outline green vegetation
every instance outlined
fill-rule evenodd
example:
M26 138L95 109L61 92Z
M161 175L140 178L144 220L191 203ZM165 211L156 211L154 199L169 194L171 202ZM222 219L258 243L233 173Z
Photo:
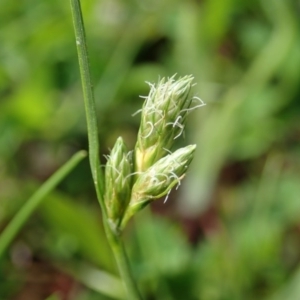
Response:
M206 106L192 113L187 121L184 138L178 138L172 151L191 143L197 145L191 167L178 190L171 193L167 201L159 200L137 214L126 226L123 237L137 283L146 299L253 300L299 299L300 267L299 263L300 167L299 118L300 54L299 5L293 0L249 1L186 1L172 0L133 2L88 0L82 2L95 98L101 151L99 158L102 165L118 137L122 136L129 149L134 149L141 115L130 116L141 108L143 100L138 97L148 95L149 87L144 81L153 83L177 73L177 78L193 73L194 80L193 93L205 102ZM70 6L68 1L45 1L29 0L14 2L3 0L0 5L0 229L3 233L8 224L40 186L80 149L88 149L86 123ZM85 159L47 196L23 226L0 259L0 299L62 299L67 296L71 299L124 299L125 295L102 225L101 215L87 158Z

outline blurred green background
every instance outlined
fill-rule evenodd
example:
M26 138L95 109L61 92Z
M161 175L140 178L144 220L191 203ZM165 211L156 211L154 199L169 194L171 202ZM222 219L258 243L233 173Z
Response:
M139 124L139 115L131 117L142 105L141 95L147 95L149 88L145 81L156 82L162 76L194 74L195 80L194 93L208 104L190 115L184 138L178 142L178 146L194 142L198 145L194 162L180 189L172 193L167 203L157 202L137 216L127 229L124 237L135 275L146 299L227 300L261 299L265 300L300 299L300 82L300 2L291 0L201 0L127 0L86 0L82 3L98 112L102 158L109 150L118 136L122 135L129 147L133 149ZM78 150L87 148L86 126L80 79L69 2L54 0L49 1L27 0L16 1L0 0L0 231L4 228L30 195L60 166ZM22 229L0 262L0 299L29 300L52 299L86 300L103 299L124 299L124 293L118 279L115 265L102 230L100 209L95 196L88 163L86 158L47 198Z

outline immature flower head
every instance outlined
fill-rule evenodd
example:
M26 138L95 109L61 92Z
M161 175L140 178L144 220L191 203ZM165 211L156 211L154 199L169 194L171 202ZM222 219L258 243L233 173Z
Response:
M155 199L159 198L168 194L175 185L179 185L181 180L182 180L193 157L196 145L190 145L175 151L175 152L164 157L159 160L152 166L144 172L138 175L137 179L132 188L132 192L131 199L122 222L123 227L131 216L147 204Z
M109 219L117 226L121 219L128 204L130 200L131 191L132 183L132 176L129 175L132 173L132 167L131 156L128 152L123 140L120 136L116 142L112 150L107 162L105 170L105 202Z
M184 129L187 114L190 109L190 106L193 98L189 95L192 84L193 78L192 76L186 76L175 80L174 76L167 80L164 78L156 85L150 83L151 89L149 95L147 96L141 112L141 122L135 149L135 171L142 172L146 170L162 157L166 155L166 149L170 149L175 139L180 136Z

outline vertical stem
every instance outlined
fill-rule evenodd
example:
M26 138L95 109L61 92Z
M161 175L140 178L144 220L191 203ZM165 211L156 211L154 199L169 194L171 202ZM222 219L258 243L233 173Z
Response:
M139 291L131 272L130 265L121 237L119 233L113 232L107 223L105 226L107 236L115 257L119 271L125 285L127 292L129 300L139 300L143 299Z
M83 92L85 107L88 132L89 152L89 157L92 174L97 195L99 201L103 212L106 215L105 207L103 201L103 174L101 168L100 168L99 151L98 131L96 115L96 109L94 97L94 93L91 79L89 62L88 57L88 53L81 9L80 2L79 0L71 0L71 6L77 49Z
M93 90L92 86L86 41L83 21L80 3L80 0L71 0L71 7L78 55L83 91L85 106L88 131L89 149L89 157L92 174L97 195L102 211L104 226L109 243L112 249L122 278L127 290L129 300L138 300L142 299L131 273L128 260L120 235L113 230L109 224L108 221L104 199L104 189L103 185L104 179L103 173L100 168L99 151L98 132L96 114L96 109Z

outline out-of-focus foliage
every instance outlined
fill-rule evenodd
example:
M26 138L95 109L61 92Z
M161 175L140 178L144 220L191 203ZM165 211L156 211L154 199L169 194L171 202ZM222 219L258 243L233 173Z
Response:
M253 300L300 299L300 235L299 231L300 203L300 101L300 1L286 0L253 1L219 0L160 0L150 1L88 0L82 2L98 111L101 149L105 154L121 134L129 147L133 148L140 118L130 116L142 106L140 96L148 93L147 81L153 82L164 76L193 74L197 83L193 91L208 104L191 115L185 136L188 141L198 145L192 167L179 191L171 195L167 203L156 202L154 212L144 211L129 227L124 237L138 282L148 299ZM0 8L0 229L4 227L36 188L78 149L87 148L86 125L69 1L1 0ZM87 300L119 298L120 283L115 278L116 268L104 237L98 205L93 188L88 162L84 161L49 197L24 227L0 263L0 299L83 299ZM106 296L104 286L115 292Z

